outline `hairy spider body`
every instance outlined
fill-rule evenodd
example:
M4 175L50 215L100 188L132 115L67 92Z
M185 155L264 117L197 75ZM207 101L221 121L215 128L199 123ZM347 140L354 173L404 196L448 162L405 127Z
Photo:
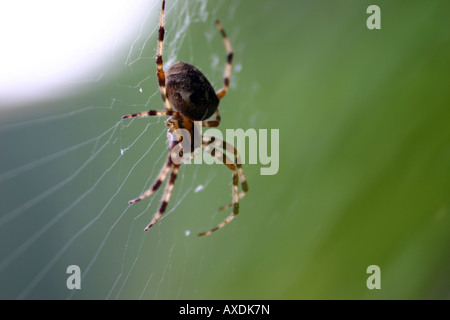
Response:
M166 73L166 89L167 97L174 111L180 112L182 116L194 121L201 121L207 119L212 116L217 109L219 104L219 100L214 89L206 77L202 72L192 65L184 62L177 62L170 67Z
M197 148L201 148L208 152L214 157L218 159L232 171L232 203L224 206L218 210L232 209L231 215L218 225L208 231L200 233L199 236L208 235L221 228L232 220L239 212L239 202L248 191L248 187L237 150L230 144L217 138L202 135L193 121L201 121L202 126L211 127L217 127L220 123L221 119L218 108L219 102L226 94L229 86L233 53L229 40L220 22L215 21L223 38L227 53L227 61L224 74L223 88L217 92L202 72L192 65L184 62L178 62L174 64L165 72L163 68L163 46L165 30L164 28L165 0L162 0L156 62L158 83L165 110L152 110L124 116L124 119L136 117L159 116L169 116L165 123L168 127L169 155L166 163L161 170L152 187L135 199L129 201L130 204L143 200L154 193L164 181L170 173L170 177L162 198L162 202L158 211L144 230L147 230L156 223L165 211L171 196L175 181L179 171L180 163L173 161L174 157L182 156L185 150L177 148L183 139L190 139L190 152L194 152ZM189 137L180 135L178 129L183 129L189 132ZM234 159L230 160L227 156L227 152L234 155ZM239 180L243 190L239 193ZM215 120L206 120L214 115Z

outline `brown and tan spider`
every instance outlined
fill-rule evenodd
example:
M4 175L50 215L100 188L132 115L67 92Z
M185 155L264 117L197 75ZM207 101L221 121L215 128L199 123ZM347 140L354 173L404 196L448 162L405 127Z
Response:
M160 172L152 187L135 199L128 202L131 204L144 199L153 194L160 187L170 172L170 177L163 195L159 210L145 229L146 231L155 224L164 213L170 199L179 169L180 163L174 161L173 153L179 148L175 148L184 138L177 133L179 128L189 131L191 146L191 153L200 147L226 165L232 172L232 203L222 207L218 210L232 209L232 213L221 223L208 231L198 234L201 236L208 235L229 223L239 213L239 202L248 191L248 187L237 150L231 144L211 136L201 135L201 141L194 142L197 132L193 121L201 121L202 126L211 127L219 126L221 119L218 109L219 102L228 91L230 79L233 55L231 44L220 22L217 19L216 24L223 38L227 52L227 61L224 74L224 86L216 93L214 89L203 73L194 66L184 62L176 62L164 73L162 60L164 38L165 0L162 3L156 61L158 83L165 110L151 110L135 114L125 115L122 119L137 117L160 116L169 116L165 123L168 127L169 147L169 155L166 163ZM235 155L232 161L226 156L226 152ZM208 120L212 115L216 115L214 120ZM239 192L239 180L243 189Z

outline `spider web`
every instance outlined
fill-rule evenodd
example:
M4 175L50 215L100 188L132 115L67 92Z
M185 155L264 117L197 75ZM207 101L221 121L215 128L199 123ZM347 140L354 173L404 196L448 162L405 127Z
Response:
M157 224L147 232L142 231L159 207L163 187L155 195L137 204L129 205L127 201L137 196L151 185L165 161L167 154L165 119L157 118L138 119L129 121L120 120L122 115L150 109L163 109L156 80L154 60L159 17L160 1L152 1L142 9L145 13L136 24L140 27L125 42L124 49L115 48L108 62L98 72L98 77L88 78L73 84L79 92L34 103L34 107L4 111L0 121L1 148L0 189L0 297L4 299L65 299L90 298L101 299L132 298L191 298L198 294L205 257L212 247L198 247L197 233L215 225L223 217L215 214L214 208L221 206L223 201L210 200L204 212L197 207L216 192L223 194L226 188L216 191L209 187L213 180L229 178L228 172L218 173L210 166L184 166L180 172L167 212ZM166 37L164 49L164 61L166 66L179 59L200 65L217 89L220 85L224 61L223 43L213 23L219 11L224 22L231 22L237 3L217 1L212 9L207 0L194 1L168 1L166 9ZM66 271L71 264L81 268L81 290L67 290L66 281L69 275ZM203 42L203 48L197 49L196 41ZM193 267L189 267L191 259L197 261Z

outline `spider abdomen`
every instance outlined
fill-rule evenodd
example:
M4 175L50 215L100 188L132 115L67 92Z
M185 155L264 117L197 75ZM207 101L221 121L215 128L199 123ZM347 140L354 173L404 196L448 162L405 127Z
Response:
M166 87L167 97L171 104L174 110L179 112L184 116L192 120L197 121L205 120L215 113L218 107L219 101L214 89L204 74L194 66L184 62L177 62L170 67L166 73Z

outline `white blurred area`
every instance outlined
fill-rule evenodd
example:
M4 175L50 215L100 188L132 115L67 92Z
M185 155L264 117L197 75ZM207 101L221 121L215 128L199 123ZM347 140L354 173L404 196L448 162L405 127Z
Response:
M114 61L114 54L124 46L130 46L130 40L126 43L127 38L138 32L143 22L142 16L148 14L148 8L156 9L155 0L0 0L0 109L31 105L36 102L64 94L68 90L101 78L107 64L124 62Z

